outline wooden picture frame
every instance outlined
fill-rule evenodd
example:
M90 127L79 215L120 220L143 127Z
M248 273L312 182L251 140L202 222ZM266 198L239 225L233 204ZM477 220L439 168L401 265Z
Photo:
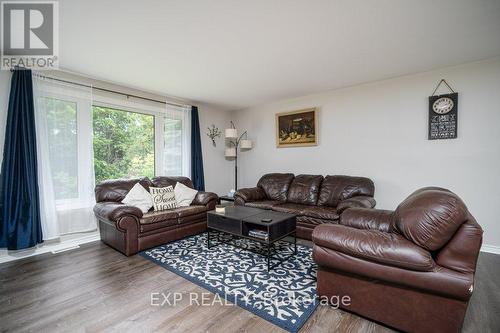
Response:
M318 143L318 113L317 108L309 108L289 112L277 113L276 116L276 145L278 148L289 147L297 147L316 146Z

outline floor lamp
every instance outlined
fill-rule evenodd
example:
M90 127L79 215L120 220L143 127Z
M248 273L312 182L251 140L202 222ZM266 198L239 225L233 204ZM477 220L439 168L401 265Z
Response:
M231 128L225 129L225 138L227 142L228 147L226 147L225 152L225 157L228 158L234 159L235 163L235 190L238 190L237 179L238 179L237 174L237 170L238 148L242 151L248 150L252 148L252 141L247 138L247 131L245 131L240 135L238 135L238 131L235 127L234 123L231 120Z

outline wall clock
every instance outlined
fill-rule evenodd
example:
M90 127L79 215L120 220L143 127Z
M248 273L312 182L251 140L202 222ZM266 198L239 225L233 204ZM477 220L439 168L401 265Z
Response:
M452 99L448 97L441 97L436 100L433 104L433 111L438 114L445 114L449 112L453 109L454 105L454 103Z
M452 139L457 138L458 122L458 93L454 91L446 81L443 78L439 83L434 91L432 96L429 96L429 116L428 139L430 140L445 139ZM448 94L434 95L442 82L450 89L451 93Z

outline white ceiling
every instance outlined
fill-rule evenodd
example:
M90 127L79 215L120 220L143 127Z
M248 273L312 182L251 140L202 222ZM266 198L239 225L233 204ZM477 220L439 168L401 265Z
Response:
M225 109L236 109L280 99L294 97L370 81L483 59L500 55L500 0L280 0L230 0L216 1L202 0L152 1L124 0L60 0L60 64L62 68L130 86L216 105Z

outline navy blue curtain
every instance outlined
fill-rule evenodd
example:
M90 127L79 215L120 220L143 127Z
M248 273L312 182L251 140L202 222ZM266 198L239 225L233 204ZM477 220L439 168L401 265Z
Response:
M31 70L16 69L12 75L6 129L2 167L0 179L0 247L15 250L31 247L43 242L40 217L37 169L35 119Z
M194 188L200 191L204 191L205 189L204 179L203 162L201 140L199 121L198 114L198 109L196 106L192 106L191 113L191 176Z

